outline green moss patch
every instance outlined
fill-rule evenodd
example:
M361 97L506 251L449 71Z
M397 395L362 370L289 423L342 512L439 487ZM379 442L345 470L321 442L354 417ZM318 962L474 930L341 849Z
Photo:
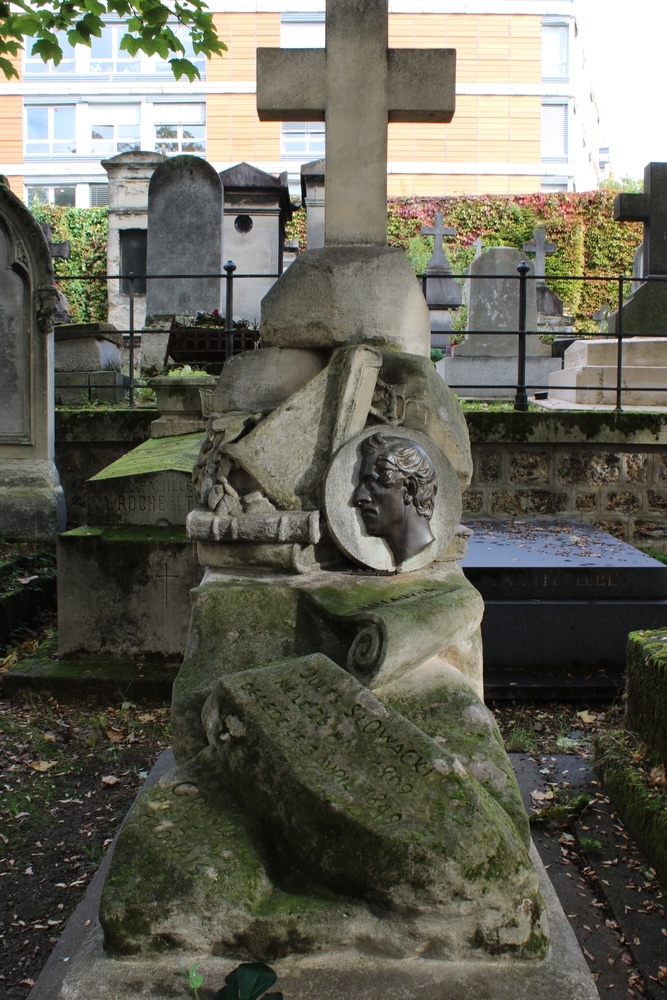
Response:
M171 437L151 439L144 442L93 477L92 482L122 477L134 476L168 470L180 471L190 473L198 457L202 441L202 434L196 433Z
M606 789L625 823L634 836L661 880L667 880L667 787L662 779L664 769L652 767L643 747L632 734L622 730L616 730L600 736L596 743L596 765L602 776Z
M654 762L667 765L667 727L665 721L667 717L667 628L653 631L637 631L630 634L628 642L627 671L627 707L625 725L629 731L635 733L647 746L649 755Z

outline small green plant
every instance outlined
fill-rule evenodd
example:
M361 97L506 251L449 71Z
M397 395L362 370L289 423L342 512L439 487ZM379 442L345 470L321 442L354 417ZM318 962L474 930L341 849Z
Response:
M505 742L507 752L522 752L533 753L538 751L538 742L535 734L531 729L516 728L511 731Z
M282 1000L282 993L278 992L272 993L265 992L276 982L277 976L273 969L261 962L254 963L243 963L231 972L225 979L225 986L215 993L213 1000L260 1000Z
M185 365L170 369L167 373L168 376L179 377L197 378L202 377L208 377L209 373L203 369L193 368L189 365Z
M430 351L430 359L434 365L436 364L445 357L445 352L437 348L432 348Z
M591 802L591 795L587 793L576 794L567 789L553 788L553 798L541 809L530 816L530 823L536 825L548 825L552 823L567 824L572 822L580 817Z
M598 855L602 853L602 843L598 839L585 836L580 836L579 842L583 850L585 851L590 855Z
M282 992L269 993L265 992L276 982L277 976L273 969L261 962L243 963L226 976L224 986L214 994L213 1000L272 1000L282 1000ZM199 990L205 978L198 971L199 963L194 963L187 971L174 973L178 977L186 979L195 1000L199 1000Z
M193 994L195 1000L199 1000L199 989L203 983L203 977L198 971L198 963L194 963L186 972L176 972L175 975L182 978L186 979L189 987Z

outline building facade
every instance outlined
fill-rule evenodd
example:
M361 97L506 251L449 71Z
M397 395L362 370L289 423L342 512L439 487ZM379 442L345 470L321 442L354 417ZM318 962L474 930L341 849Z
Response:
M64 46L64 58L57 67L26 55L17 64L21 80L0 81L0 171L9 177L12 190L30 204L34 199L83 207L108 204L108 179L100 161L135 148L170 155L186 152L204 156L220 171L244 160L272 174L288 170L294 194L298 195L300 165L324 155L324 122L259 122L255 106L255 53L257 46L316 47L325 44L324 0L208 0L220 35L229 52L208 62L198 59L201 81L174 81L168 64L155 57L131 56L119 48L124 26L112 19L90 48ZM456 115L450 125L390 123L388 146L388 189L390 196L461 194L513 194L552 190L590 190L600 181L597 109L577 29L576 0L389 0L389 42L394 47L445 47L457 49Z

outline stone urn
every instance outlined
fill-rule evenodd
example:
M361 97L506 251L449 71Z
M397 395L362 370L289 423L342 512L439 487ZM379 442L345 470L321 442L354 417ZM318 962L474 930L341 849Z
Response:
M214 390L218 380L217 376L211 375L189 374L191 375L170 375L154 377L148 381L148 386L155 391L159 418L151 423L151 438L193 433L205 430L207 418L210 413Z

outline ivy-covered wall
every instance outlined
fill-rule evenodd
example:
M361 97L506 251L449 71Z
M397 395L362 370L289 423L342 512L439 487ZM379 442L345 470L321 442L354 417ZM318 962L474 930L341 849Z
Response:
M431 198L390 199L388 207L388 244L405 249L417 273L422 273L432 252L433 238L420 236L421 226L432 223L435 212L442 211L446 225L456 227L457 235L447 243L447 254L455 273L463 273L475 255L474 241L480 237L486 246L513 246L521 250L523 243L531 240L536 226L544 227L548 240L556 244L558 250L546 258L547 283L564 300L566 312L575 318L575 328L581 333L599 331L591 315L605 303L613 308L618 300L618 281L558 279L561 275L584 276L591 280L631 273L633 253L643 238L641 223L616 223L613 218L614 191L602 190L583 193L528 194L521 196L454 196ZM71 240L71 259L55 261L56 275L105 275L108 223L106 209L79 209L36 204L31 210L38 220L52 224L54 241ZM106 282L62 281L75 323L107 319ZM302 248L306 247L306 219L304 210L297 211L288 227L288 239L298 238ZM629 282L623 294L629 294Z
M575 317L575 328L580 332L598 332L598 324L590 317L605 303L613 308L618 300L618 281L582 281L558 280L559 275L585 276L593 278L631 274L633 254L642 239L642 224L616 223L613 218L613 203L616 191L600 191L577 193L528 194L523 196L452 196L428 198L389 199L388 240L390 245L405 249L418 274L422 273L432 252L433 238L420 236L421 225L432 225L435 212L443 212L445 225L456 228L457 236L447 241L447 255L455 273L463 273L475 256L474 242L479 236L486 246L508 246L522 249L523 243L530 241L537 226L544 227L548 241L556 244L557 251L545 259L548 285L564 300L566 313ZM302 248L306 243L305 212L295 212L289 237L298 237ZM629 283L623 291L629 295Z
M69 275L105 276L107 268L108 213L106 208L79 209L70 207L36 204L30 208L37 221L51 224L53 231L53 242L70 241L71 253L69 260L54 259L54 270L57 278L65 278ZM73 323L106 322L108 310L106 280L61 280L58 285L67 298Z

